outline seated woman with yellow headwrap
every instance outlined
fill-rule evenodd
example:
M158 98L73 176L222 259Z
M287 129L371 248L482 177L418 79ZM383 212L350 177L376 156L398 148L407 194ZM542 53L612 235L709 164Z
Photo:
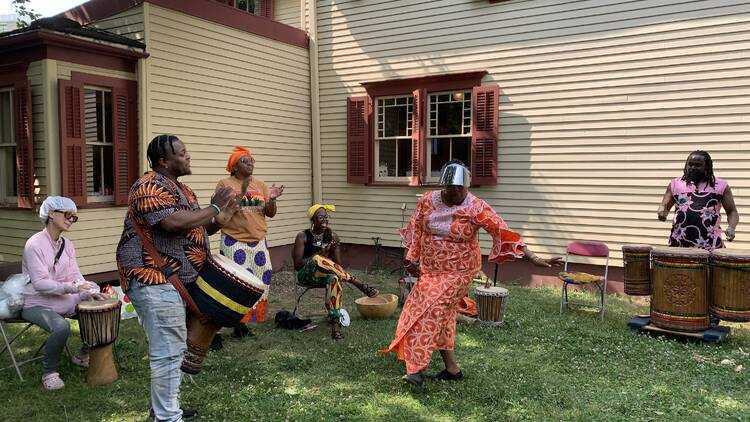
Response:
M216 192L225 187L231 187L241 199L237 209L228 221L222 221L220 252L249 271L265 284L270 285L273 273L271 261L267 246L266 238L267 230L266 217L273 218L277 212L276 199L282 195L285 186L276 187L274 183L270 188L261 180L253 175L255 160L250 148L235 146L225 169L230 173L230 177L220 180L216 187ZM268 288L255 306L251 315L250 321L265 321L266 315ZM235 328L234 336L242 337L250 331L243 324Z
M349 282L369 297L378 295L378 290L358 280L342 268L338 236L330 228L328 224L328 212L335 212L335 206L316 204L308 208L307 217L312 221L312 228L298 233L295 240L292 256L298 284L305 287L326 287L325 305L332 327L331 337L336 340L343 338L340 329L342 290L341 281Z

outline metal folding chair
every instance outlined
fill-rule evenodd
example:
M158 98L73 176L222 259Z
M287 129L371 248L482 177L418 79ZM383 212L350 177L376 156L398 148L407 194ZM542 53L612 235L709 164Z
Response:
M560 308L560 314L562 314L564 306L571 305L586 307L593 307L599 309L600 317L602 321L604 319L605 305L608 271L609 249L607 245L601 242L589 241L572 241L568 243L565 259L564 271L559 274L559 277L563 282L562 286ZM568 273L568 266L571 255L576 256L599 258L605 258L604 276L599 276L582 272ZM571 302L568 298L568 286L571 284L577 285L594 284L599 288L599 305L593 305L589 303L579 302ZM575 274L574 278L564 275L566 274Z
M38 360L43 359L44 355L39 355L43 348L46 344L46 340L39 346L34 354L31 358L25 360L19 361L15 353L12 348L12 344L22 335L31 328L34 324L22 319L0 319L0 333L4 341L4 346L0 351L0 356L7 350L11 360L12 365L0 368L0 370L11 368L14 368L21 382L25 381L20 371L20 367L28 363ZM5 328L5 324L25 324L25 326L18 332L9 338ZM66 343L65 350L69 356L73 356Z

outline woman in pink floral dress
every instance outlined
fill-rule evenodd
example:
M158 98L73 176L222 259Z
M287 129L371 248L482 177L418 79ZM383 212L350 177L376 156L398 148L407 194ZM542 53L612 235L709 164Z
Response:
M543 259L533 254L521 240L521 236L508 228L506 224L485 201L468 192L470 173L464 165L456 160L450 162L444 167L441 178L442 190L426 192L419 202L406 228L400 230L406 250L405 265L411 274L420 277L403 307L393 342L381 352L396 352L399 359L405 361L407 373L403 378L407 383L418 385L424 381L423 371L428 367L433 352L438 349L446 367L434 378L444 380L460 380L464 375L457 364L454 349L457 304L469 291L473 278L481 270L482 256L478 238L478 231L481 227L493 237L493 246L489 256L490 261L499 263L506 260L524 257L536 265L547 267L561 264L559 257Z

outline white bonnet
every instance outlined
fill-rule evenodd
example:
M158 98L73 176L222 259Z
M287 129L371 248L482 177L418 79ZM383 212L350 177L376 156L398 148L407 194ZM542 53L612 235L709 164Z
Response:
M76 204L70 198L59 196L48 196L40 206L39 217L42 224L46 224L49 217L49 214L56 210L72 210L77 213Z

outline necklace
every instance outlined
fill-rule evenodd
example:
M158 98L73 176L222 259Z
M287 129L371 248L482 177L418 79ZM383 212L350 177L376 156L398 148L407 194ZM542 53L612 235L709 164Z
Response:
M320 245L318 244L322 244L322 241L324 233L317 234L311 230L310 231L315 241L315 244Z

